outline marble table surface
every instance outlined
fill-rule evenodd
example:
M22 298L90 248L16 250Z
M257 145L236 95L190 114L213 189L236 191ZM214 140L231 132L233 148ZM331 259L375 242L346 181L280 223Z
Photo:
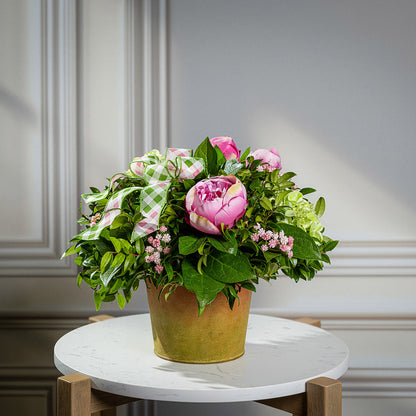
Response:
M258 400L279 397L304 392L306 381L321 376L337 379L345 373L348 367L349 352L345 343L325 330L294 321L262 315L250 315L247 334L245 354L236 360L218 364L184 364L167 361L156 356L153 352L153 342L149 314L121 317L83 326L64 335L55 345L54 354L55 365L62 374L80 373L91 377L93 387L106 392L145 399L184 402L234 402Z

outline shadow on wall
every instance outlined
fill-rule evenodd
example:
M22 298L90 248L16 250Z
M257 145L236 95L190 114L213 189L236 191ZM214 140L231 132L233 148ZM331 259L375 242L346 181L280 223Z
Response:
M15 118L21 121L24 120L28 124L35 125L38 121L38 115L36 111L28 104L23 100L16 96L6 89L0 86L0 107L4 108L8 112L11 117Z

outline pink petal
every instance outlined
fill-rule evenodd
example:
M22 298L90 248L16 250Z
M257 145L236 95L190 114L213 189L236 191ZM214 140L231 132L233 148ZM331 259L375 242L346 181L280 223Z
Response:
M203 217L198 216L195 212L191 212L189 216L189 221L192 226L200 231L210 234L215 234L217 235L222 234L221 233L217 227L211 222L207 219Z
M236 198L231 199L229 203L223 206L222 208L215 217L215 221L214 224L218 226L222 223L230 227L234 226L235 222L243 216L244 214L247 203L246 200L239 197L234 197Z

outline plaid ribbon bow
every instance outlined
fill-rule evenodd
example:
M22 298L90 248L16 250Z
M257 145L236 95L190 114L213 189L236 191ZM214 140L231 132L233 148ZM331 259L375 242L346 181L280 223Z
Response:
M126 188L114 194L107 202L102 219L95 225L82 232L79 237L84 240L94 240L98 239L103 229L111 224L115 218L120 212L122 203L125 197L133 192L141 190L140 199L140 210L144 218L136 224L132 233L131 239L132 243L139 238L156 231L159 227L159 217L166 203L168 190L172 179L193 179L205 169L203 159L191 157L192 151L188 149L167 148L164 160L155 154L150 154L136 158L130 163L130 174L116 174L111 178L109 188L104 192L97 194L87 194L82 196L85 202L89 203L101 200L107 197L117 180L126 176L142 178L148 185L144 187L134 187Z

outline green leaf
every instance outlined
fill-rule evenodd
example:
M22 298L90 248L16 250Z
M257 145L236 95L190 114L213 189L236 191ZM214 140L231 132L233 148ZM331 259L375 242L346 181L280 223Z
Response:
M273 208L273 207L270 200L266 197L264 195L261 201L260 200L260 205L267 210L272 210Z
M294 239L293 246L293 250L292 248L294 258L302 259L319 260L321 259L320 251L313 239L310 235L301 229L295 226L289 224L283 223L277 223L276 226L279 232L282 229L287 237L292 236Z
M183 236L179 238L179 253L183 255L188 255L198 251L199 246L203 243L205 239L204 238L200 238L189 236Z
M218 167L224 165L222 164L226 163L226 159L224 155L218 146L216 144L214 148L217 154L217 165Z
M325 201L323 197L320 197L316 203L315 207L315 211L318 217L321 217L323 214L325 210Z
M111 237L110 236L110 241L111 241L114 247L116 252L120 252L122 248L121 244L118 240L117 238Z
M330 260L329 256L323 253L321 255L321 260L325 262L330 264L331 263Z
M124 308L126 303L126 299L124 297L121 293L118 293L117 296L117 302L120 309L123 309Z
M234 255L227 253L220 252L216 253L212 253L208 258L206 267L203 272L216 280L225 283L235 283L251 279L254 274L249 261L245 255L241 254Z
M100 278L103 283L104 287L107 287L112 278L118 273L124 261L126 256L122 253L118 253L115 257L109 268L104 273L100 275Z
M125 260L123 268L123 271L126 272L132 267L136 260L137 256L136 256L132 254L128 254L126 259Z
M136 252L140 255L144 253L145 249L144 243L142 239L141 238L136 241L135 246Z
M246 281L242 283L241 282L241 287L245 288L246 289L250 290L254 292L256 292L256 286L250 281Z
M62 254L61 259L62 259L70 255L76 254L77 253L81 250L81 246L74 245L70 247Z
M251 147L247 148L241 156L240 159L241 162L244 162L245 161L247 157L250 152L250 148Z
M217 295L225 286L224 284L213 279L205 273L200 274L188 260L184 259L182 262L182 271L184 286L190 291L195 293L197 297L199 312L199 316L205 307L215 299Z
M264 251L263 254L267 262L269 262L274 259L280 256L281 256L281 254L280 252L278 253L270 251Z
M211 237L208 237L208 240L211 245L215 248L220 251L227 252L226 248L224 246L220 241L215 238Z
M113 221L110 226L110 229L115 229L120 227L126 224L127 223L128 225L129 221L128 217L126 214L122 213L123 214L119 214Z
M101 295L96 291L94 291L94 301L96 310L97 312L100 308L102 300Z
M275 184L279 182L279 171L280 170L276 169L271 172L271 176L270 177L272 182Z
M203 159L205 163L207 172L210 174L217 174L218 170L217 165L217 153L211 143L208 137L198 146L195 152L194 157L198 157Z
M168 276L168 280L171 281L173 279L174 275L173 268L170 262L165 262L165 269Z
M293 177L296 176L296 173L292 172L286 172L286 173L279 177L279 183L283 183L287 181Z
M82 282L82 276L80 272L77 277L77 286L80 287Z
M114 283L109 292L110 294L114 294L115 293L122 287L123 283L123 279L116 279L115 283Z
M337 240L333 240L326 242L324 245L323 252L324 250L326 252L331 251L338 245L339 241Z
M122 247L121 248L124 253L127 254L131 253L132 249L132 246L129 241L120 238L119 240L118 240Z
M196 183L195 180L189 179L184 179L183 182L184 187L186 191L187 191L192 188L195 184Z
M310 188L306 187L308 188L303 188L299 191L304 195L305 195L315 192L316 190L312 188Z
M131 293L130 289L123 289L123 293L125 298L127 302L128 303L129 303L132 297L132 293Z
M100 267L100 271L102 275L106 270L109 265L113 261L113 257L112 253L108 252L106 252L103 256L101 260Z

